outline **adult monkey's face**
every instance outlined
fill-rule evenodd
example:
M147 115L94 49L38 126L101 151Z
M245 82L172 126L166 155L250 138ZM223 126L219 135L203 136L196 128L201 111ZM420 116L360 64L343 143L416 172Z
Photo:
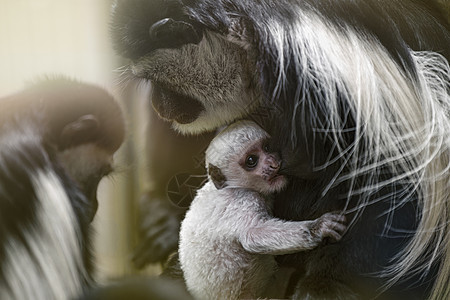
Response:
M258 105L259 95L256 88L254 62L249 61L247 50L236 42L236 33L232 33L229 27L236 27L236 19L226 18L208 26L201 24L192 16L193 10L174 0L117 0L113 8L112 32L116 51L132 61L129 70L134 78L150 82L152 87L150 99L154 108L162 118L172 121L175 128L184 133L198 133L211 130L246 115ZM188 1L193 7L202 1Z

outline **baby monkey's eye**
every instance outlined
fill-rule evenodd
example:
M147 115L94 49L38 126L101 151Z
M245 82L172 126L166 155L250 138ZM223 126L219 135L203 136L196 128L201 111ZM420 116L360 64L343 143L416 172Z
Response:
M267 143L263 145L263 149L266 153L270 153L269 152L270 149L268 144Z
M257 155L250 155L246 157L245 165L249 168L253 168L257 166L259 158Z

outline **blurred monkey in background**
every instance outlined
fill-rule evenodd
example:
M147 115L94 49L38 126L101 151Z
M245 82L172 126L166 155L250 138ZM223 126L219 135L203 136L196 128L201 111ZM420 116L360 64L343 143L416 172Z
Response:
M42 81L13 95L0 99L0 299L71 299L79 295L92 284L91 274L93 267L90 245L90 225L97 211L97 187L101 179L113 170L113 155L123 142L125 134L124 120L121 109L110 94L98 87L62 78L55 78Z

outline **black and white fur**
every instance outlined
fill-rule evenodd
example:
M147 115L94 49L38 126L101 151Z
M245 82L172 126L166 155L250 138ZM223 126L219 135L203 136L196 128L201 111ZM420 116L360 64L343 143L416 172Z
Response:
M450 157L449 82L450 36L448 23L431 0L404 0L290 0L271 1L231 0L168 0L118 0L115 4L112 27L117 51L131 60L129 76L152 83L152 104L161 117L172 121L175 128L184 133L206 132L245 115L253 115L272 136L272 148L280 150L285 164L283 172L294 177L287 188L275 201L274 214L278 217L291 220L312 219L332 210L346 210L352 222L349 231L339 243L279 258L279 264L297 267L295 299L354 299L379 298L444 299L450 297L449 163Z
M98 203L96 197L97 186L102 177L110 172L112 167L112 156L124 139L124 127L121 109L111 96L101 88L61 78L43 81L13 95L0 99L2 109L0 113L0 299L72 299L82 294L84 290L92 284L92 266L89 234L91 222L96 212Z
M188 289L196 299L254 299L264 295L264 290L268 285L274 274L277 265L273 255L279 255L314 249L328 236L338 241L345 230L345 217L337 214L326 214L312 221L287 222L271 216L272 194L282 189L287 182L286 178L278 175L279 159L273 154L266 152L262 149L268 138L268 134L254 122L240 121L229 126L213 139L206 152L206 164L208 168L209 181L199 190L182 222L180 233L179 258ZM247 157L255 158L250 169L244 164Z

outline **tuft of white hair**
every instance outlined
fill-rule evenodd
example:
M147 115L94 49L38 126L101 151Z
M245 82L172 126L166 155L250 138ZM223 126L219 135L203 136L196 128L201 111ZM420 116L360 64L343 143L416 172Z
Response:
M4 270L6 286L0 289L0 299L35 299L39 300L58 299L72 299L79 295L84 283L89 280L83 262L79 228L70 201L62 183L58 176L51 171L40 170L31 177L37 198L36 224L29 226L23 226L23 230L26 244L14 238L10 238L5 248L5 263Z
M372 202L383 200L373 198L377 191L394 182L404 182L411 186L410 190L392 204L391 209L384 213L389 214L418 194L420 207L417 217L420 223L414 236L405 249L399 253L391 267L385 270L384 275L389 277L388 286L416 272L428 271L438 259L443 259L432 297L438 299L450 298L450 230L449 226L450 206L449 194L450 182L450 69L447 60L438 53L410 51L416 75L403 70L375 37L364 35L350 27L338 28L316 12L299 11L298 21L288 27L275 19L266 21L270 25L267 33L277 52L272 56L278 58L278 77L275 94L283 90L287 84L286 71L289 65L296 64L296 74L305 84L297 89L315 88L306 84L317 82L321 84L324 100L316 110L329 111L329 120L325 125L317 118L312 121L314 130L324 133L334 142L340 155L329 160L328 165L339 159L345 162L330 183L329 188L343 182L352 187L355 179L360 176L368 177L363 188L350 188L347 195L348 200L356 196L360 199L359 206L352 211L360 211ZM339 108L342 94L349 100L350 112L355 118L356 139L352 145L346 145L343 138L344 120L340 117ZM307 95L298 92L298 98L294 99L297 107L308 104L304 108L313 112L311 99L304 99ZM381 179L376 175L387 168L393 175L390 179ZM292 142L296 143L296 135L294 131Z

